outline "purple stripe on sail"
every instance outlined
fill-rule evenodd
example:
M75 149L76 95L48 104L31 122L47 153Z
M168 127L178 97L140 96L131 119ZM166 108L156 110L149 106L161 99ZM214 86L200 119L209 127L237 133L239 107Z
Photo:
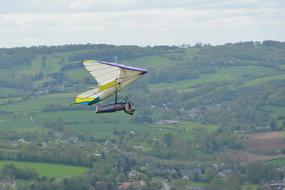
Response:
M94 61L94 63L98 62L99 63L108 65L113 66L119 67L120 68L132 70L136 71L140 71L144 73L147 73L147 70L145 69L136 67L128 66L116 63L109 62L99 61Z

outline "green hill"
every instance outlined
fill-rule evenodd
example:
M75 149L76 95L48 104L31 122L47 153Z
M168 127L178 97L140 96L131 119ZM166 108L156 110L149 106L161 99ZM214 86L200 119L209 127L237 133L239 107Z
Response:
M238 181L242 188L256 187L259 181L269 181L285 175L269 164L256 163L245 165L235 157L247 155L251 155L254 161L261 153L256 150L252 153L246 143L249 139L247 133L274 131L284 131L285 124L285 42L265 41L263 42L247 42L215 46L205 45L185 46L181 47L169 46L140 47L136 46L118 46L99 44L0 49L0 158L2 165L12 160L19 169L7 170L0 169L0 176L21 173L15 178L21 189L34 189L38 187L48 187L56 189L69 184L76 185L85 184L86 189L114 189L124 181L144 180L150 186L159 187L161 179L170 180L170 184L179 183L192 186L196 184L206 187L210 183L224 184L221 176L223 172L236 171L235 175L231 176L234 181ZM134 84L125 90L136 106L136 113L131 117L123 113L95 114L95 106L74 105L74 96L98 84L83 67L81 61L87 59L113 61L116 55L119 63L148 69L148 73ZM283 157L282 132L278 132L278 147L274 147L267 157ZM63 164L90 168L87 175L81 176L87 169L69 167L61 168ZM31 170L21 169L27 166L39 172L40 176L36 176ZM134 179L128 175L133 172L137 173ZM191 182L181 178L186 176L190 177ZM60 178L56 176L75 176L70 178ZM29 161L27 165L16 161ZM101 103L113 102L112 98ZM56 177L49 180L43 176ZM56 169L67 170L56 173ZM123 92L118 97L123 100Z
M62 46L4 49L0 50L1 59L0 66L1 73L0 77L1 99L1 129L13 128L42 127L45 116L49 121L56 121L60 116L65 122L72 121L68 126L76 128L83 119L86 125L101 125L100 120L120 120L121 125L140 125L146 122L150 124L163 119L172 119L181 118L186 121L190 120L202 123L214 124L223 127L230 127L236 130L246 130L255 131L257 127L266 131L271 120L277 123L278 128L283 128L285 114L275 110L282 110L284 105L284 68L284 43L272 41L266 41L262 43L249 42L216 46L200 46L183 48L179 47L158 46L154 47L120 46L98 45L70 45ZM112 61L116 55L120 63L147 68L150 72L143 78L127 90L138 108L135 116L131 119L116 113L112 117L95 115L93 111L94 107L73 106L73 98L77 94L97 84L79 62L85 59ZM110 130L117 126L109 124ZM79 117L72 117L79 114ZM118 119L113 118L118 115Z

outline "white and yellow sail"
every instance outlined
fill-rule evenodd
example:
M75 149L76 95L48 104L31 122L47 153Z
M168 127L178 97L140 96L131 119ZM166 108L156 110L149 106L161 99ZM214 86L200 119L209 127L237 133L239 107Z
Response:
M134 67L124 65L115 63L96 61L91 60L87 60L83 62L83 64L89 73L94 77L98 84L98 87L80 94L75 98L75 103L91 105L103 100L111 96L121 89L127 86L136 80L140 77L147 72L145 69Z

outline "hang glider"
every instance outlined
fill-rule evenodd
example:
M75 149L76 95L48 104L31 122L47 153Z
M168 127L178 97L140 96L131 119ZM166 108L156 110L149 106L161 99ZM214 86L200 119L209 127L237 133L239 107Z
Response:
M83 64L89 73L94 77L98 84L96 88L82 93L75 97L75 103L80 104L88 105L92 105L101 101L113 95L116 95L115 104L111 104L103 106L99 105L97 106L96 111L97 113L101 113L117 111L124 110L126 113L126 110L133 108L133 111L128 114L132 114L134 110L133 104L129 101L127 97L126 98L125 103L120 102L119 104L117 101L117 92L121 90L132 83L146 73L147 73L147 70L140 68L129 66L124 65L116 63L107 62L99 61L87 60L83 62Z

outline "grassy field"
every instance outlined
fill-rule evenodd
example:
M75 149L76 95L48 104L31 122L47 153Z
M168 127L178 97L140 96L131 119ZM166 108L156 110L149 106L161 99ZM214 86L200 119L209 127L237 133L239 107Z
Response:
M41 127L34 121L33 114L40 113L42 109L46 106L50 104L60 104L67 105L73 103L73 98L75 94L65 93L67 94L53 94L25 100L21 101L15 97L10 100L20 101L19 102L9 104L9 105L0 105L0 111L9 112L5 114L0 114L0 130L8 130L28 132L37 132L48 131ZM6 102L10 99L1 99L4 104Z
M257 190L257 185L250 184L246 184L241 186L241 190Z
M190 122L183 122L177 125L154 125L150 126L143 124L136 124L131 121L131 117L124 113L96 114L94 110L70 111L46 112L34 112L37 110L32 108L33 116L20 114L18 115L10 114L0 115L0 130L9 130L27 132L35 132L46 131L48 130L39 126L43 125L46 121L51 122L55 122L62 121L64 125L78 132L89 134L94 136L98 138L105 137L114 137L113 132L116 128L116 130L134 131L140 133L150 133L155 134L160 136L167 133L171 133L181 135L186 138L190 138L193 137L202 130L211 131L216 129L219 127L213 125L205 126L201 124Z
M5 166L4 165L12 163L13 164L17 167L20 168L31 168L36 170L40 175L41 176L52 177L71 176L78 176L83 174L87 172L88 168L73 166L56 164L42 163L27 162L13 161L0 161L0 168L2 168Z
M157 129L160 130L159 134L165 134L171 132L174 134L181 136L179 137L188 138L194 138L198 135L202 133L209 133L214 131L218 129L220 127L216 125L204 125L196 122L188 121L184 121L176 125L152 125L152 127Z
M279 159L275 159L267 161L264 163L267 164L276 165L281 166L285 166L285 158L281 158Z
M44 132L48 130L46 129L41 127L37 124L31 121L31 116L24 115L20 114L16 114L10 113L8 114L0 114L0 130L6 130L22 132Z
M194 79L190 79L178 81L173 83L158 83L152 84L151 83L150 88L154 90L164 88L173 88L179 90L183 90L191 88L196 85L201 85L207 83L218 81L229 81L233 80L242 79L247 75L253 75L251 76L260 75L271 73L273 72L273 69L268 68L264 67L254 66L240 66L238 67L228 67L219 69L217 73L200 74L198 78Z
M0 87L1 95L2 96L7 96L5 97L10 96L14 96L15 93L16 95L16 90L12 88Z
M124 113L96 114L94 110L76 110L64 111L42 112L42 109L46 106L52 104L68 105L73 104L75 93L65 93L61 94L51 94L29 99L12 104L0 106L0 110L14 112L9 114L0 115L0 130L8 130L28 132L38 132L47 131L47 129L40 127L46 122L55 122L62 121L64 125L75 131L92 135L98 138L105 137L114 137L113 133L114 129L130 131L131 130L141 133L150 133L160 135L171 133L180 135L186 138L191 138L193 137L202 130L211 131L217 129L217 126L205 126L201 124L190 122L183 122L178 125L160 125L150 126L143 124L136 124L131 121L132 118Z
M0 105L7 104L9 104L17 102L22 100L22 97L12 97L10 98L4 98L0 99ZM1 92L2 94L2 88L0 88ZM5 91L5 89L3 93L4 95ZM9 95L10 97L10 92Z
M198 187L203 188L204 187L205 188L207 184L208 183L198 182L190 182L190 184L189 185L193 187Z
M253 86L267 82L277 80L284 80L285 78L285 74L280 74L278 75L273 75L262 77L252 80L250 80L244 83L245 88L246 87L250 87Z
M19 112L23 112L28 113L41 111L41 109L50 104L64 104L62 105L73 104L74 102L74 98L76 94L77 93L65 93L63 94L54 94L46 95L34 98L31 98L24 101L22 101L16 104L5 105L0 107L0 110L6 111Z
M81 111L71 111L49 112L44 112L35 114L34 120L43 124L46 121L55 122L60 120L65 123L68 123L68 127L76 131L92 135L99 138L104 137L114 137L113 132L116 128L116 130L134 131L138 133L150 133L155 134L159 136L163 135L167 133L171 133L187 138L192 138L204 131L211 132L219 128L215 125L204 125L194 122L186 121L181 123L177 125L156 125L136 124L131 121L131 117L123 113L96 114L93 110L83 110Z
M205 126L201 124L190 122L184 122L177 125L160 125L150 126L143 124L136 124L131 121L131 117L123 113L96 114L94 110L76 110L64 111L42 112L42 109L51 104L68 105L73 105L74 98L77 93L64 93L60 94L51 94L38 97L32 98L7 105L0 106L0 110L7 112L14 112L9 114L0 115L0 130L8 130L28 132L38 132L47 130L41 126L46 122L55 122L62 121L64 125L78 132L87 133L99 138L102 137L113 137L113 129L130 131L131 130L141 133L151 133L159 135L170 133L181 135L186 138L191 138L193 137L202 130L211 131L217 129L217 126Z

